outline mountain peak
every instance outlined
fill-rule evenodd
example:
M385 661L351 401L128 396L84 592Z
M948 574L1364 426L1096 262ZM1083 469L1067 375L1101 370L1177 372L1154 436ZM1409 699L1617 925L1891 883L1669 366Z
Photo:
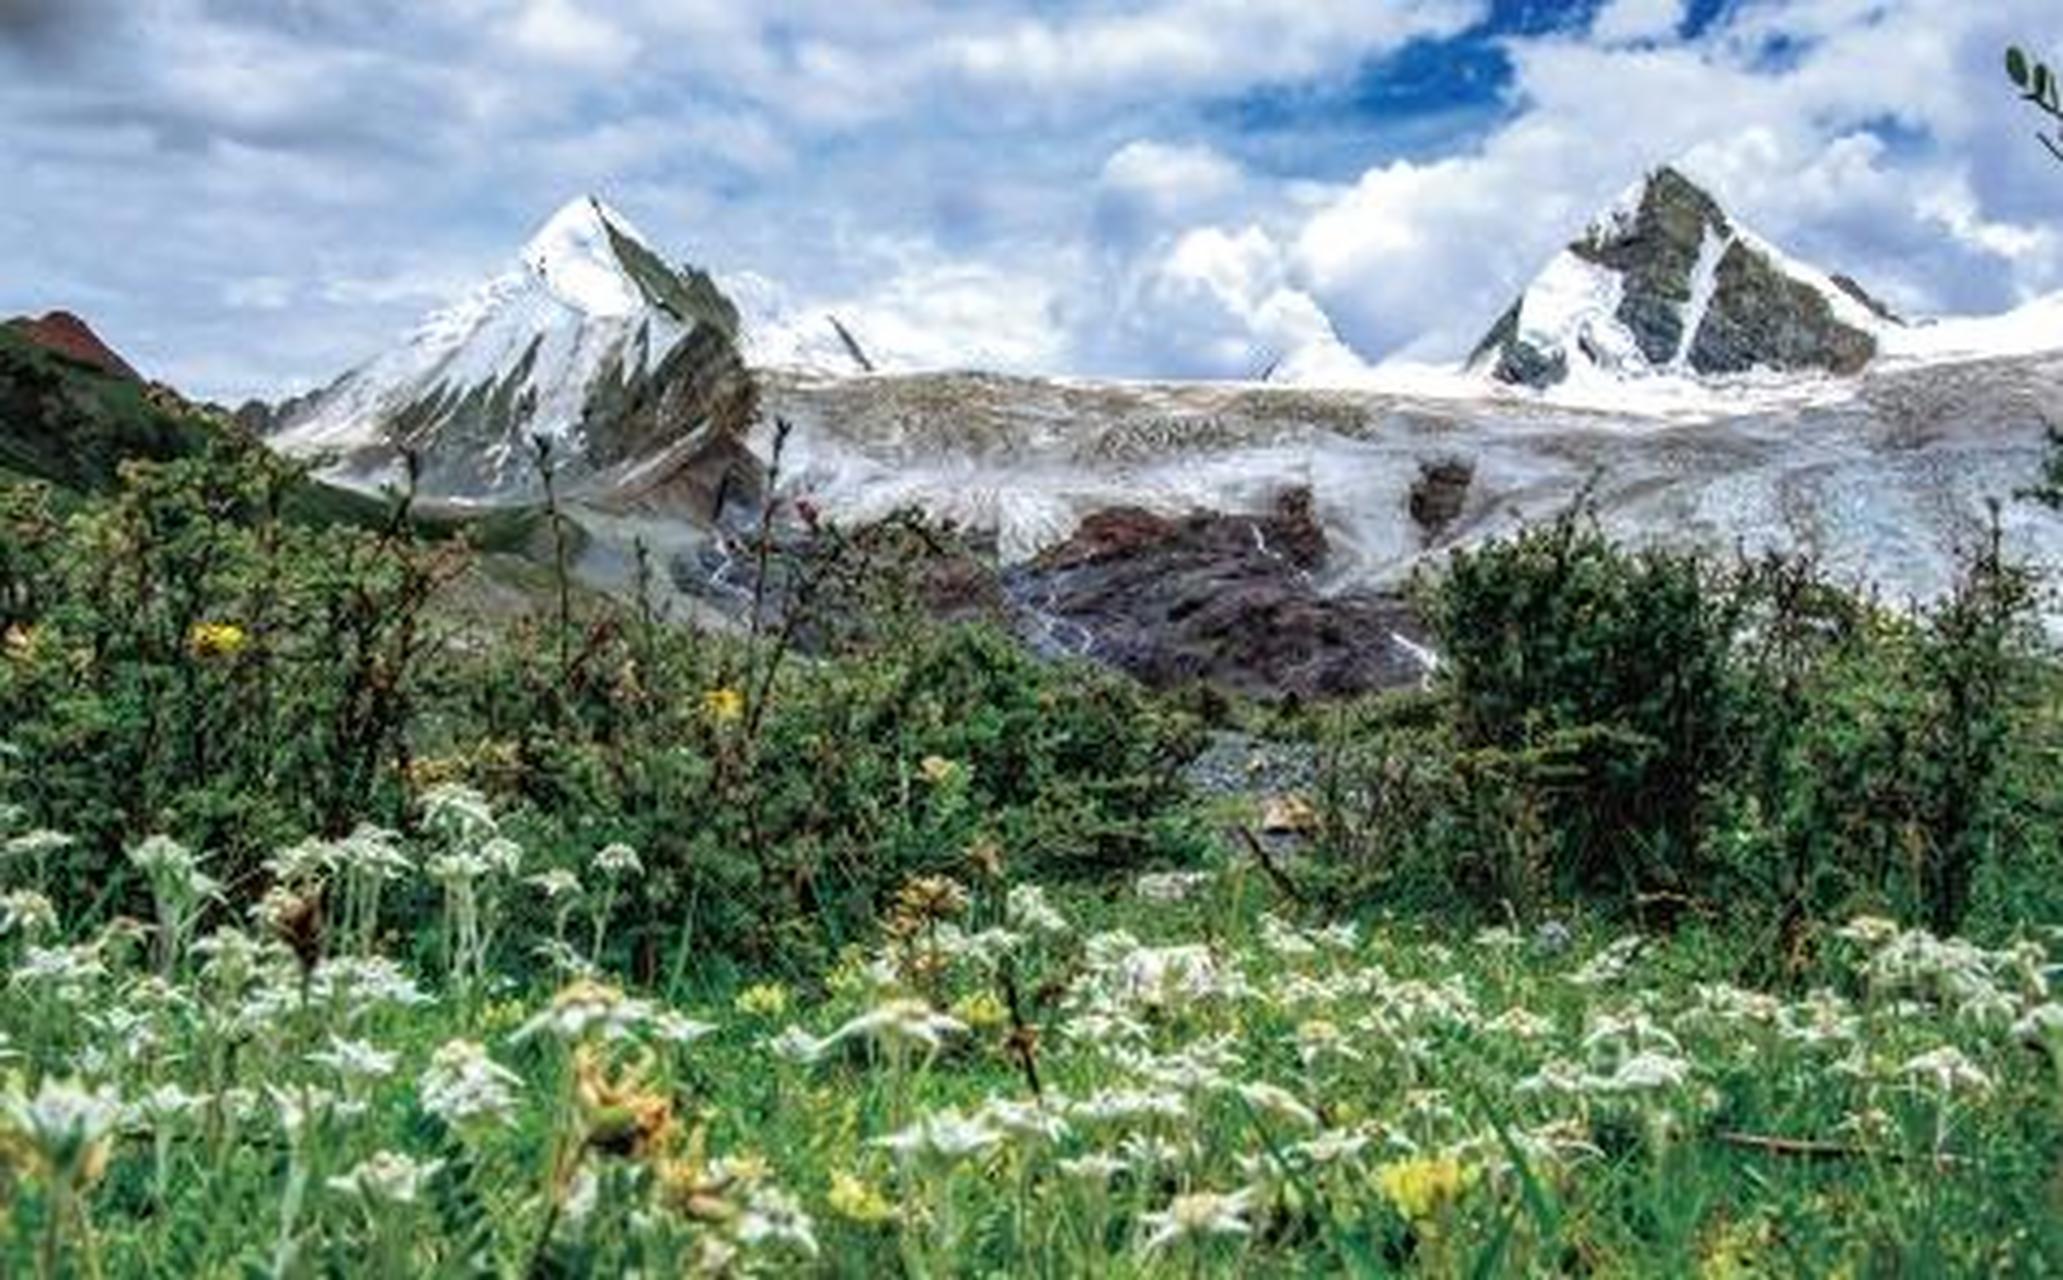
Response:
M643 240L624 218L591 194L566 203L544 223L524 247L521 257L524 267L564 303L585 314L602 317L622 317L634 314L646 304L644 292L624 260L626 240L644 248Z
M531 464L533 441L541 436L558 443L557 464L570 482L708 435L732 439L750 425L753 389L737 351L737 311L704 272L669 266L622 215L591 195L562 205L524 245L517 263L456 304L431 314L404 342L335 382L280 422L272 441L290 454L342 456L332 476L346 483L376 484L387 478L402 450L417 454L423 492L437 496L497 500L532 496L539 481Z
M1480 344L1469 363L1505 381L1544 389L1585 373L1621 378L1660 373L1719 375L1765 369L1855 374L1877 354L1880 336L1898 322L1859 288L1791 258L1731 218L1711 194L1673 165L1654 169L1626 190L1553 260Z
M22 317L7 322L8 326L39 346L117 378L140 383L143 379L130 364L112 350L84 320L69 311L56 310L36 319Z

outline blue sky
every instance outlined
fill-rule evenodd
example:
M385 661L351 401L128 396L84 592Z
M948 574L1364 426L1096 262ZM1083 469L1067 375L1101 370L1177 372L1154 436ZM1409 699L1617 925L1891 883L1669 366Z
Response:
M665 252L710 266L743 297L769 359L823 355L834 310L888 363L1150 376L1235 377L1278 359L1292 375L1320 382L1386 359L1445 360L1461 355L1555 248L1648 166L1675 161L1706 181L1741 218L1805 257L1857 276L1909 312L1991 311L2063 285L2062 173L2037 146L1998 69L2003 43L2063 40L2063 19L2043 0L869 0L437 0L0 0L0 244L0 312L73 307L147 370L206 396L272 395L328 380L509 261L532 228L568 198L594 190L626 212Z

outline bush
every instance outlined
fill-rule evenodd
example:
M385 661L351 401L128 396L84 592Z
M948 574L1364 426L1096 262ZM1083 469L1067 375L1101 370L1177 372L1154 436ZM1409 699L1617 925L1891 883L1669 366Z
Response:
M1729 916L1772 931L1795 957L1816 921L1867 906L1925 920L1944 934L1962 924L2002 868L2055 866L2052 693L2056 677L2033 624L2035 595L2029 574L2004 561L1996 533L1970 557L1956 590L1934 608L1902 615L1832 585L1807 562L1776 557L1720 572L1690 556L1618 549L1577 511L1455 558L1425 596L1444 667L1429 697L1343 713L1328 729L1325 854L1331 876L1349 892L1434 900L1457 892L1484 911L1528 910L1577 897L1626 905L1653 924L1690 910Z
M485 570L463 542L418 538L405 500L369 528L292 519L307 500L304 477L255 446L226 441L198 459L126 468L119 491L60 516L39 487L0 489L1 734L16 762L0 787L26 824L60 826L75 838L62 874L101 889L101 911L135 910L146 899L124 853L157 832L204 851L234 910L266 889L265 857L311 833L337 839L363 821L409 829L427 787L459 781L485 792L538 864L578 870L607 843L632 843L651 873L623 900L611 941L649 976L665 956L784 958L811 965L869 924L875 909L910 875L993 873L1000 858L1043 876L1098 873L1197 853L1178 774L1197 727L1119 676L1040 662L998 632L930 625L875 579L899 570L907 532L819 531L836 554L774 568L790 597L777 624L747 635L716 635L665 622L647 594L629 603L587 597L533 563L501 578L528 577L535 609L511 619L461 609L457 581Z

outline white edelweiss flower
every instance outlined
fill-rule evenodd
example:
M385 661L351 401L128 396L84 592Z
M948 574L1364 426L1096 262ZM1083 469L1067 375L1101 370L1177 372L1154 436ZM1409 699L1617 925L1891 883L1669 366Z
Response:
M1600 986L1616 981L1625 974L1646 940L1640 935L1625 935L1611 943L1569 977L1567 981L1580 986Z
M75 1081L44 1078L33 1097L13 1092L0 1095L0 1118L33 1146L46 1163L69 1181L84 1170L95 1148L111 1136L125 1113L120 1097L112 1086L102 1085L89 1090Z
M1093 1123L1120 1123L1136 1119L1153 1118L1180 1120L1189 1116L1189 1105L1182 1095L1168 1091L1115 1090L1106 1089L1068 1104L1069 1113L1078 1119Z
M1208 887L1217 877L1212 871L1190 871L1186 872L1167 872L1142 874L1134 880L1134 894L1143 900L1161 904L1172 904L1186 901L1196 893Z
M1365 1055L1334 1022L1327 1019L1309 1019L1297 1027L1296 1038L1299 1057L1306 1069L1311 1069L1330 1061L1353 1063L1362 1061Z
M58 925L58 918L54 906L46 896L33 890L13 890L0 896L0 936L15 933L27 936L56 932Z
M329 842L311 837L276 852L262 862L263 867L278 883L299 885L326 879L340 861L337 847Z
M512 877L519 871L522 858L522 848L515 842L504 837L497 836L487 840L479 847L478 857L490 872Z
M1523 1094L1574 1095L1586 1091L1591 1079L1579 1064L1563 1058L1554 1058L1546 1062L1533 1074L1517 1081L1513 1087L1515 1093Z
M779 1057L794 1063L806 1065L816 1062L826 1050L825 1043L798 1026L790 1025L781 1032L765 1041L765 1047Z
M607 877L614 878L642 873L643 868L639 853L628 844L618 842L607 845L596 854L592 864L595 870Z
M714 1024L693 1019L673 1010L661 1010L654 1014L651 1023L653 1036L659 1040L681 1046L687 1046L716 1032L719 1028Z
M940 1048L946 1036L969 1030L964 1022L935 1010L926 1001L905 998L893 1000L849 1020L820 1043L820 1050L850 1039L865 1039L888 1045L919 1046L928 1049Z
M299 1143L310 1126L336 1110L337 1095L324 1087L305 1085L284 1089L267 1084L263 1090L271 1099L282 1131L292 1143Z
M1223 992L1220 969L1207 946L1190 944L1155 948L1139 946L1120 959L1113 975L1118 996L1131 1002L1152 1007L1174 1007Z
M84 998L86 987L108 974L97 943L47 948L33 945L26 948L11 975L11 982L20 986L44 988L61 1000L72 1001Z
M406 1154L383 1150L362 1161L345 1174L327 1179L327 1185L332 1191L358 1196L373 1204L408 1205L416 1202L423 1187L445 1165L443 1160L418 1161Z
M1316 1113L1287 1089L1264 1081L1237 1085L1235 1090L1240 1097L1258 1113L1284 1119L1305 1127L1315 1129L1321 1125Z
M1505 951L1516 950L1524 945L1524 938L1510 927L1498 926L1479 930L1472 939L1473 946L1494 951Z
M1104 1152L1092 1152L1082 1156L1058 1161L1056 1167L1062 1175L1068 1179L1101 1187L1110 1182L1116 1175L1125 1171L1129 1166L1125 1160Z
M430 860L424 868L432 880L447 887L462 886L483 879L491 869L485 860L469 850L441 855Z
M1287 1150L1310 1164L1325 1165L1352 1160L1359 1157L1371 1141L1367 1134L1356 1130L1333 1129L1321 1132L1310 1139L1293 1144Z
M1042 887L1036 884L1024 883L1012 887L1007 897L1005 914L1009 924L1033 934L1052 936L1064 935L1071 930L1068 921L1048 900Z
M650 1024L656 1011L651 1002L626 996L620 989L591 979L577 979L556 993L549 1004L512 1033L509 1040L516 1044L546 1033L569 1043L597 1031L607 1040L626 1040Z
M368 824L361 824L334 847L341 865L357 874L383 880L399 880L414 871L414 863L401 846L401 837L397 832Z
M1062 1104L1033 1101L1020 1102L990 1097L977 1114L975 1118L990 1124L1007 1137L1027 1142L1054 1143L1066 1138L1070 1130L1061 1110Z
M498 828L491 807L485 797L478 790L460 783L441 783L427 789L419 801L427 829L448 838L466 841L491 836Z
M385 1078L393 1073L399 1060L398 1053L380 1050L365 1040L347 1040L331 1034L329 1048L309 1054L309 1062L332 1069L347 1082L367 1081Z
M1141 1224L1147 1231L1141 1245L1143 1252L1152 1253L1183 1243L1200 1242L1215 1237L1249 1235L1253 1229L1247 1218L1252 1197L1250 1189L1234 1193L1195 1192L1177 1196L1165 1209L1141 1215Z
M1974 993L1957 1007L1955 1017L1960 1022L1980 1027L1999 1029L2010 1027L2021 1012L2020 1001L2007 992L1994 988Z
M562 897L578 897L581 892L581 885L577 876L569 870L560 867L526 877L526 883L535 888L549 901L555 901Z
M751 1247L782 1245L794 1247L812 1258L818 1255L819 1247L813 1233L813 1221L794 1197L774 1187L759 1187L752 1191L736 1226L736 1236L741 1243Z
M33 860L46 857L72 847L76 842L73 836L46 829L37 829L12 837L0 846L0 853L11 859Z
M208 1105L211 1095L191 1093L175 1082L168 1082L154 1087L136 1099L129 1107L129 1112L134 1118L160 1124L170 1122L191 1114Z
M1683 1058L1656 1051L1641 1051L1622 1061L1610 1075L1593 1079L1590 1086L1598 1092L1614 1093L1635 1092L1679 1087L1688 1080L1692 1065Z
M1834 932L1837 938L1872 947L1888 942L1900 934L1900 926L1894 921L1880 916L1859 915Z
M1985 1093L1993 1086L1990 1077L1970 1060L1958 1046L1945 1045L1934 1050L1911 1058L1900 1066L1898 1074L1931 1084L1943 1094L1965 1091Z
M199 860L182 844L163 834L149 836L128 852L130 863L147 875L155 876L161 873L183 876L194 870Z
M980 1116L964 1116L954 1108L927 1114L897 1133L874 1139L871 1144L889 1149L906 1158L933 1157L947 1161L962 1159L1003 1142L1004 1135Z
M1131 1168L1141 1173L1180 1165L1199 1155L1202 1146L1195 1138L1186 1139L1166 1138L1135 1132L1124 1136L1119 1143L1118 1150Z
M1539 1039L1552 1033L1555 1026L1550 1020L1521 1006L1514 1006L1484 1023L1482 1028L1486 1033L1507 1036L1524 1042Z
M514 1089L522 1085L521 1077L491 1059L482 1045L468 1040L451 1040L438 1049L418 1082L418 1093L424 1109L457 1129L506 1124L511 1120L515 1107Z
M1285 959L1295 959L1317 955L1319 947L1306 933L1285 922L1271 912L1263 915L1260 921L1261 942L1263 947L1271 953Z
M2063 1005L2055 1002L2046 1002L2030 1009L2012 1025L2010 1034L2017 1040L2037 1044L2063 1039Z
M309 991L311 1003L343 1005L353 1019L378 1008L413 1008L432 1003L432 998L420 989L413 978L392 959L382 956L337 956L321 961L311 975Z
M1351 921L1338 921L1307 932L1305 936L1322 948L1343 953L1352 952L1360 946L1359 926Z

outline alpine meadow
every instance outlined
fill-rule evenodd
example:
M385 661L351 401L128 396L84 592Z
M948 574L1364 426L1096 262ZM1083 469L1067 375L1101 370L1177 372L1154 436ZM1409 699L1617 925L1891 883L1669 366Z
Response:
M809 1277L2029 1277L2063 1274L2063 83L2043 52L2063 28L2034 0L1251 0L993 0L735 7L680 0L0 1L0 159L11 173L0 325L0 1277Z

